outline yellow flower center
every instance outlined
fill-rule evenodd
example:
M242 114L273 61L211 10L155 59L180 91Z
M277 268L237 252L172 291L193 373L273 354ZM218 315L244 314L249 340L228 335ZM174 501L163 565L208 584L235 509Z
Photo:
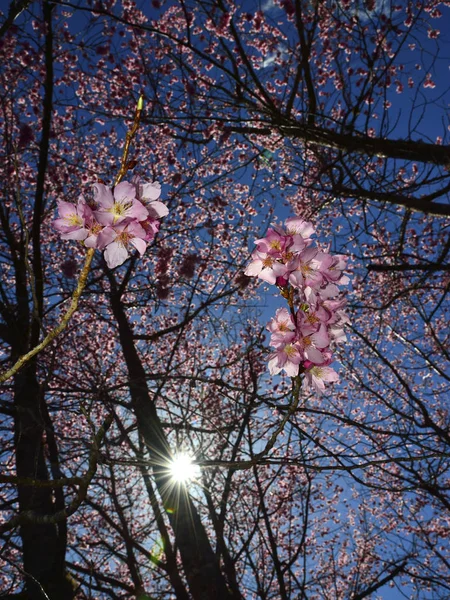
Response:
M285 346L284 350L287 356L290 357L294 355L295 355L296 351L293 345L291 344L289 344Z
M114 223L116 223L119 219L125 215L127 210L132 206L132 202L125 202L121 203L115 202L110 210L114 217Z
M73 213L66 217L67 223L71 226L82 226L83 222L80 216L75 213Z
M309 323L313 325L314 324L318 322L320 320L314 315L316 314L308 314L308 315L306 318L306 319Z
M99 233L103 228L103 226L97 223L95 223L90 227L90 231L89 229L91 235L95 235Z
M270 243L270 247L276 250L281 250L281 245L279 240L272 240Z
M293 252L285 252L282 256L282 258L284 262L288 262L292 259L294 255Z
M116 237L115 241L126 247L129 242L132 238L133 236L129 233L127 231L123 231Z

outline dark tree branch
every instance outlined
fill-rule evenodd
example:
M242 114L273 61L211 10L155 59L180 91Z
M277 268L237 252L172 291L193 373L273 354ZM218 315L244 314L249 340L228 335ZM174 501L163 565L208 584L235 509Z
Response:
M433 263L427 264L412 264L393 265L379 264L372 263L367 266L368 271L381 272L416 271L426 271L433 272L446 271L450 271L450 265L446 264L445 265L441 265Z
M85 474L80 480L79 488L74 500L70 503L68 507L53 514L43 515L31 510L22 512L5 523L0 526L0 534L27 523L44 525L49 524L55 524L73 515L85 499L89 486L97 470L98 461L100 454L100 447L107 431L111 425L113 418L110 414L106 419L93 439L92 450L90 454L88 469ZM59 487L66 484L57 479L55 487ZM36 482L27 480L27 485L36 485ZM46 484L53 483L47 481Z
M13 0L10 5L7 18L0 28L0 39L5 35L10 28L17 17L31 4L33 0Z

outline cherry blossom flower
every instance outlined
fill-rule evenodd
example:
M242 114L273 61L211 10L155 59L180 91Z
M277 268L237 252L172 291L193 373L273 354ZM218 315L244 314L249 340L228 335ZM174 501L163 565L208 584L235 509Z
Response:
M147 209L149 217L154 220L167 216L169 211L165 204L157 200L161 194L161 186L158 182L142 183L137 177L132 179L136 189L136 197Z
M270 354L268 364L270 373L274 376L283 370L291 377L298 375L299 370L299 366L302 361L302 356L296 344L288 343L277 348L276 351Z
M324 382L335 382L339 381L339 376L337 372L332 368L327 366L313 366L304 372L303 389L308 389L308 387L313 387L316 391L320 393L325 390L325 386Z
M113 241L114 237L113 233L107 228L97 222L93 216L87 224L89 227L88 233L88 237L84 241L84 245L89 248L95 248L102 249L108 244ZM103 235L100 240L100 242L98 238L101 233L103 233ZM105 232L106 228L108 231Z
M300 330L300 336L297 343L302 354L304 360L308 360L316 364L323 364L325 361L325 357L321 351L329 347L330 339L325 326L322 324L316 333L306 335Z
M149 241L153 240L156 234L159 230L160 222L155 219L149 217L145 220L140 222L140 224L146 233L145 241L149 242Z
M333 313L325 307L319 295L315 293L313 289L308 286L305 290L305 304L301 306L296 315L297 319L298 327L303 333L304 335L308 335L317 331L321 324L327 324L333 319Z
M61 238L65 240L85 240L89 233L86 227L86 219L90 217L91 211L81 194L76 205L72 203L60 200L57 202L58 206L58 210L60 217L53 221L53 225L57 231L61 234Z
M275 375L283 371L291 377L304 373L303 388L312 387L319 392L325 389L324 381L338 381L338 375L329 365L333 359L332 345L346 341L344 326L348 319L343 310L347 300L339 296L340 292L338 284L347 284L350 280L344 273L348 258L343 255L332 255L328 249L320 250L315 246L311 237L315 232L312 224L300 218L292 218L285 222L285 230L277 225L269 229L265 237L256 240L257 249L252 253L252 261L245 270L246 275L255 276L278 286L289 303L289 308L278 309L266 328L271 332L270 344L275 350L269 354L268 365L271 374ZM294 317L294 300L300 303Z
M96 219L101 225L108 226L116 225L125 219L130 218L140 221L147 219L149 214L146 208L140 201L136 199L136 188L133 184L126 182L121 182L114 188L114 192L104 184L98 183L94 184L94 198L100 208L94 212Z
M264 252L254 251L252 255L252 261L245 271L245 274L249 276L256 276L265 281L272 284L276 284L277 277L282 277L287 271L286 266L279 262L270 255Z
M267 327L268 330L272 333L271 340L271 344L274 345L281 342L287 343L293 340L296 334L295 335L296 326L290 312L285 307L277 310L276 314Z
M77 205L63 201L58 201L59 217L53 223L56 230L60 232L62 238L82 241L84 246L105 251L105 259L109 267L113 268L123 263L129 257L129 249L134 246L141 255L145 252L147 243L154 238L159 229L160 223L158 219L168 214L168 209L163 203L157 200L161 193L161 186L156 182L141 184L136 179L134 183L123 182L118 184L113 191L102 183L94 183L94 197L89 206L82 195L79 199ZM142 201L137 199L136 194Z
M305 242L309 243L312 241L311 236L316 232L311 222L304 221L303 219L297 217L293 217L286 220L285 225L288 235L295 236L301 236Z
M321 261L320 270L325 280L343 285L349 284L349 278L345 275L343 273L347 265L348 257L341 255L332 255L327 252L325 253L321 253Z
M255 241L255 243L258 247L258 251L265 253L277 258L281 258L282 254L290 240L287 236L282 235L273 229L269 229L267 233L266 237L260 239Z
M126 220L112 227L107 227L99 234L98 239L100 247L106 245L104 253L104 257L109 268L114 268L122 264L129 256L129 251L130 245L137 249L141 256L145 252L147 245L145 240L146 232L142 226L136 220ZM105 244L106 240L112 238L114 240Z
M314 247L309 247L295 257L289 266L290 275L289 278L289 282L295 287L300 288L308 286L315 287L319 287L323 281L323 277L321 273L321 263L323 253L319 253L318 249Z

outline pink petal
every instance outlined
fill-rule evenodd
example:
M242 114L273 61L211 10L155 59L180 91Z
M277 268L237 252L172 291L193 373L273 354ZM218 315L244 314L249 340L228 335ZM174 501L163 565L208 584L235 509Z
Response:
M120 182L114 189L114 197L116 201L122 203L126 202L130 202L135 199L136 195L136 189L134 185L128 182Z
M130 243L137 249L141 256L143 255L145 251L147 246L146 242L142 239L135 237L130 240Z
M107 246L104 252L104 257L109 268L111 269L116 267L120 265L128 258L129 254L127 250L123 245L116 242L113 242Z
M275 285L276 283L276 277L273 270L271 269L262 269L259 274L259 278L268 283Z
M306 358L315 364L319 365L323 363L324 359L321 352L315 348L314 348L310 346L305 349L304 354Z
M102 249L111 244L115 240L117 236L117 232L113 228L109 227L105 227L97 236L97 241L96 246L98 249Z
M321 367L321 377L324 381L331 382L335 382L339 381L339 375L333 368L329 367Z
M323 379L320 378L313 374L311 374L311 382L316 391L321 392L325 391L325 385Z
M58 218L60 219L55 219L52 223L53 226L58 232L63 233L76 229L76 226L71 226L67 224L69 222L64 218Z
M315 346L321 348L325 348L329 345L330 341L329 337L327 334L326 329L324 325L321 325L318 332L312 335L311 338Z
M297 217L293 217L285 220L285 226L288 231L292 234L301 235L304 239L308 238L315 233L312 223L303 220L303 219Z
M96 183L93 187L94 187L94 198L97 203L103 208L108 209L112 207L114 203L114 199L111 190L105 185L100 183Z
M318 249L314 247L309 247L302 251L300 255L300 259L302 264L306 264L310 262L318 253Z
M110 226L114 224L114 216L112 212L98 211L94 211L94 216L98 223L104 226Z
M284 346L288 343L292 342L296 336L296 334L293 330L289 332L273 332L270 341L270 345L275 347Z
M133 200L132 205L127 211L127 216L139 220L137 221L142 221L148 219L148 212L145 206L141 202L137 200Z
M326 287L319 290L320 297L321 296L324 300L327 299L335 297L339 294L339 288L334 284L329 283Z
M76 214L76 207L74 204L64 201L59 200L57 203L58 205L58 212L60 216L60 217L65 218L70 216Z
M250 263L247 267L244 273L248 276L258 276L262 270L263 264L261 260L255 260Z
M281 367L278 366L278 357L276 356L272 356L272 358L269 358L268 365L269 371L271 375L275 375L279 373L281 371Z
M159 201L154 201L150 203L147 206L148 211L151 217L156 218L161 218L165 216L169 213L169 211L165 204Z
M299 369L299 365L289 361L284 365L284 369L287 375L291 377L295 377L298 373Z
M138 222L133 220L126 225L128 225L127 230L127 231L135 237L142 238L140 239L145 239L147 233L143 226Z
M61 234L61 239L66 240L80 240L78 241L84 240L88 237L89 233L87 229L81 228L79 228L71 232Z
M92 234L88 236L84 241L85 246L89 248L97 248L98 239L98 235L96 234Z
M140 192L139 196L141 200L148 201L152 201L156 200L160 197L161 193L161 185L157 182L150 183L144 184L140 186Z

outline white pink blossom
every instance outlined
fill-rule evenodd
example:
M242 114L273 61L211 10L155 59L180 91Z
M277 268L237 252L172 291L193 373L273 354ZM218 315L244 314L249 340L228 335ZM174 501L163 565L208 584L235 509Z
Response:
M343 310L346 303L338 286L349 284L349 278L344 274L347 264L347 257L343 255L333 255L327 248L320 250L313 242L314 226L300 218L292 218L285 221L285 229L275 226L269 229L265 237L256 240L257 249L252 253L252 260L245 271L246 275L257 277L280 288L284 298L288 299L289 308L279 308L267 327L271 334L270 345L275 349L269 354L268 365L271 374L276 375L283 371L290 377L304 374L303 387L311 387L318 392L325 390L325 382L338 382L338 374L329 365L333 359L333 345L346 341L344 326L349 321ZM294 298L300 303L298 309L294 308Z
M305 371L305 377L303 381L303 388L306 389L311 386L319 393L325 391L325 386L324 382L337 382L339 378L338 374L333 368L325 366L313 366Z
M95 216L98 222L105 226L115 225L127 218L132 218L138 221L145 220L148 216L148 211L140 201L135 198L136 192L136 188L133 184L126 182L122 182L115 186L114 191L100 183L94 184L95 201L99 204L99 209L94 212Z
M106 228L100 235L100 237L106 234L113 236L113 241L107 244L104 254L105 259L109 268L114 268L122 264L128 258L130 246L133 246L142 256L148 246L145 240L146 232L142 226L136 220L128 220L122 222L111 228Z
M287 271L287 267L271 255L264 252L255 251L252 255L252 261L245 271L245 274L249 276L257 276L261 279L269 283L274 284L276 283L277 277L282 277Z
M53 223L54 228L61 234L61 238L67 240L71 239L76 240L85 240L90 233L86 227L86 221L89 217L91 212L84 198L81 194L75 206L75 204L60 200L57 202L59 217Z
M154 238L159 229L160 219L168 214L168 208L158 200L161 194L161 186L158 182L142 183L136 179L132 183L121 182L113 190L101 182L93 185L94 199L88 204L82 195L76 204L60 200L58 204L59 217L52 223L63 239L72 239L80 241L88 248L96 248L104 251L104 257L110 269L121 265L128 257L131 250L136 249L141 255L145 252L148 242Z

